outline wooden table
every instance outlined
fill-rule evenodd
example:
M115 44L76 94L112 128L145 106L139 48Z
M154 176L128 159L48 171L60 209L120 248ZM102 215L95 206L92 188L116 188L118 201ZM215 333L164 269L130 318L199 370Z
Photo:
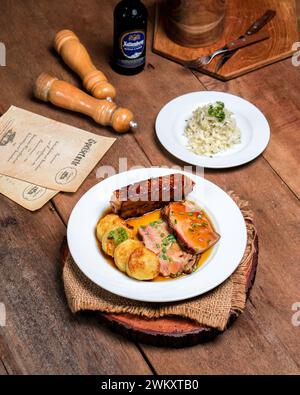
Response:
M0 329L0 374L32 373L123 374L226 374L233 373L276 374L300 374L300 328L292 325L292 304L300 301L299 206L300 184L299 172L300 82L300 67L294 67L288 59L226 83L220 82L199 73L194 73L151 52L154 1L145 1L150 11L150 23L147 64L144 72L134 77L126 77L115 74L108 65L112 41L112 11L117 1L97 0L82 1L38 0L15 1L3 0L0 16L1 27L0 40L7 45L7 67L0 67L0 112L4 112L13 104L46 116L102 135L111 136L112 131L98 126L87 118L58 109L32 99L32 83L41 71L50 71L79 86L80 82L62 63L51 48L53 36L59 29L70 28L76 32L89 49L94 60L106 73L117 87L119 103L134 110L140 125L138 133L121 135L77 193L58 195L38 212L31 213L4 197L0 197L0 301L6 305L7 325ZM141 165L183 165L160 146L155 136L154 127L155 118L161 107L172 98L188 92L204 90L227 91L241 96L257 105L265 114L271 125L271 141L264 154L251 163L238 168L221 171L206 170L205 177L228 190L232 189L252 204L260 239L260 259L256 282L245 312L229 330L213 342L186 349L164 349L132 343L106 329L93 314L72 315L67 306L61 279L60 247L71 210L82 194L97 182L96 171L100 165L118 166L118 157L128 157L128 166Z

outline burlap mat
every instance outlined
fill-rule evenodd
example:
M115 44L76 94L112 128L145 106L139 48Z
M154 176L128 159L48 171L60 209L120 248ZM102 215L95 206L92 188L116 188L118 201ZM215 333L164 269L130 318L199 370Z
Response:
M256 230L253 224L253 217L252 213L248 208L247 202L240 199L232 192L228 193L238 205L246 221L248 237L247 247L243 259L235 272L222 284L213 290L201 296L181 302L169 303L148 303L138 302L115 295L99 287L89 280L80 270L69 255L66 260L63 271L63 279L67 301L72 312L77 312L83 310L89 310L110 313L128 313L150 318L157 318L168 315L174 315L189 318L196 321L200 324L221 330L225 329L231 310L242 312L245 306L246 297L247 274L250 269L253 256L255 252L255 247L254 242L256 235Z

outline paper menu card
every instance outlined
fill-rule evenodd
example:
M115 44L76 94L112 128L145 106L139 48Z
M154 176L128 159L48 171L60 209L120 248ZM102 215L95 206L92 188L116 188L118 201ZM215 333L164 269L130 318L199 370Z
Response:
M32 184L10 177L4 175L0 175L0 193L6 196L17 203L29 210L32 211L38 210L40 208L56 195L60 191L56 191Z
M0 174L18 179L47 188L58 191L75 192L116 139L97 135L50 119L13 106L0 118L0 152L1 156L0 167Z

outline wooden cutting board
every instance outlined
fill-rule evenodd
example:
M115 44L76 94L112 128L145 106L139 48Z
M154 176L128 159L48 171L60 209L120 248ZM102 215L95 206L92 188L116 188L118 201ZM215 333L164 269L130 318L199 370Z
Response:
M163 25L161 9L161 1L157 2L153 46L153 51L161 55L174 61L179 62L186 60L191 60L210 53L223 46L227 43L245 33L252 23L261 16L269 9L275 10L278 14L261 30L269 33L270 39L239 50L218 72L214 71L218 60L218 57L207 66L200 71L222 80L228 80L239 76L264 66L291 56L293 53L292 47L293 43L298 41L297 22L295 0L228 0L228 6L225 21L225 26L224 33L220 40L214 44L210 46L199 48L191 48L180 46L169 39L165 32Z
M213 339L222 332L213 328L203 326L191 320L178 317L164 317L157 319L150 319L128 314L112 314L96 313L94 312L90 314L98 314L100 321L105 324L114 331L125 336L131 340L153 345L157 346L176 347L185 347L209 341ZM256 251L253 257L248 275L247 282L246 296L248 297L254 283L258 261L258 238L256 237L254 242ZM69 254L66 239L62 246L62 265L64 265ZM240 312L232 310L229 317L227 328L240 316Z

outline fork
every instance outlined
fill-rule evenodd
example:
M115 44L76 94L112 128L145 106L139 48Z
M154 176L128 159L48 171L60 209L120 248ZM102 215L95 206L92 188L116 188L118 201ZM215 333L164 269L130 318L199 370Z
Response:
M242 36L238 37L241 38L255 34L256 34L269 22L276 16L276 11L272 10L267 10L264 14L253 23ZM234 51L230 51L221 56L218 61L215 68L215 72L218 72L224 65L236 52L236 50Z
M218 55L245 47L267 39L270 37L267 33L263 32L262 33L258 33L252 36L241 37L235 40L230 42L224 46L216 50L212 53L198 58L190 61L182 61L181 63L188 68L199 69L207 65Z

